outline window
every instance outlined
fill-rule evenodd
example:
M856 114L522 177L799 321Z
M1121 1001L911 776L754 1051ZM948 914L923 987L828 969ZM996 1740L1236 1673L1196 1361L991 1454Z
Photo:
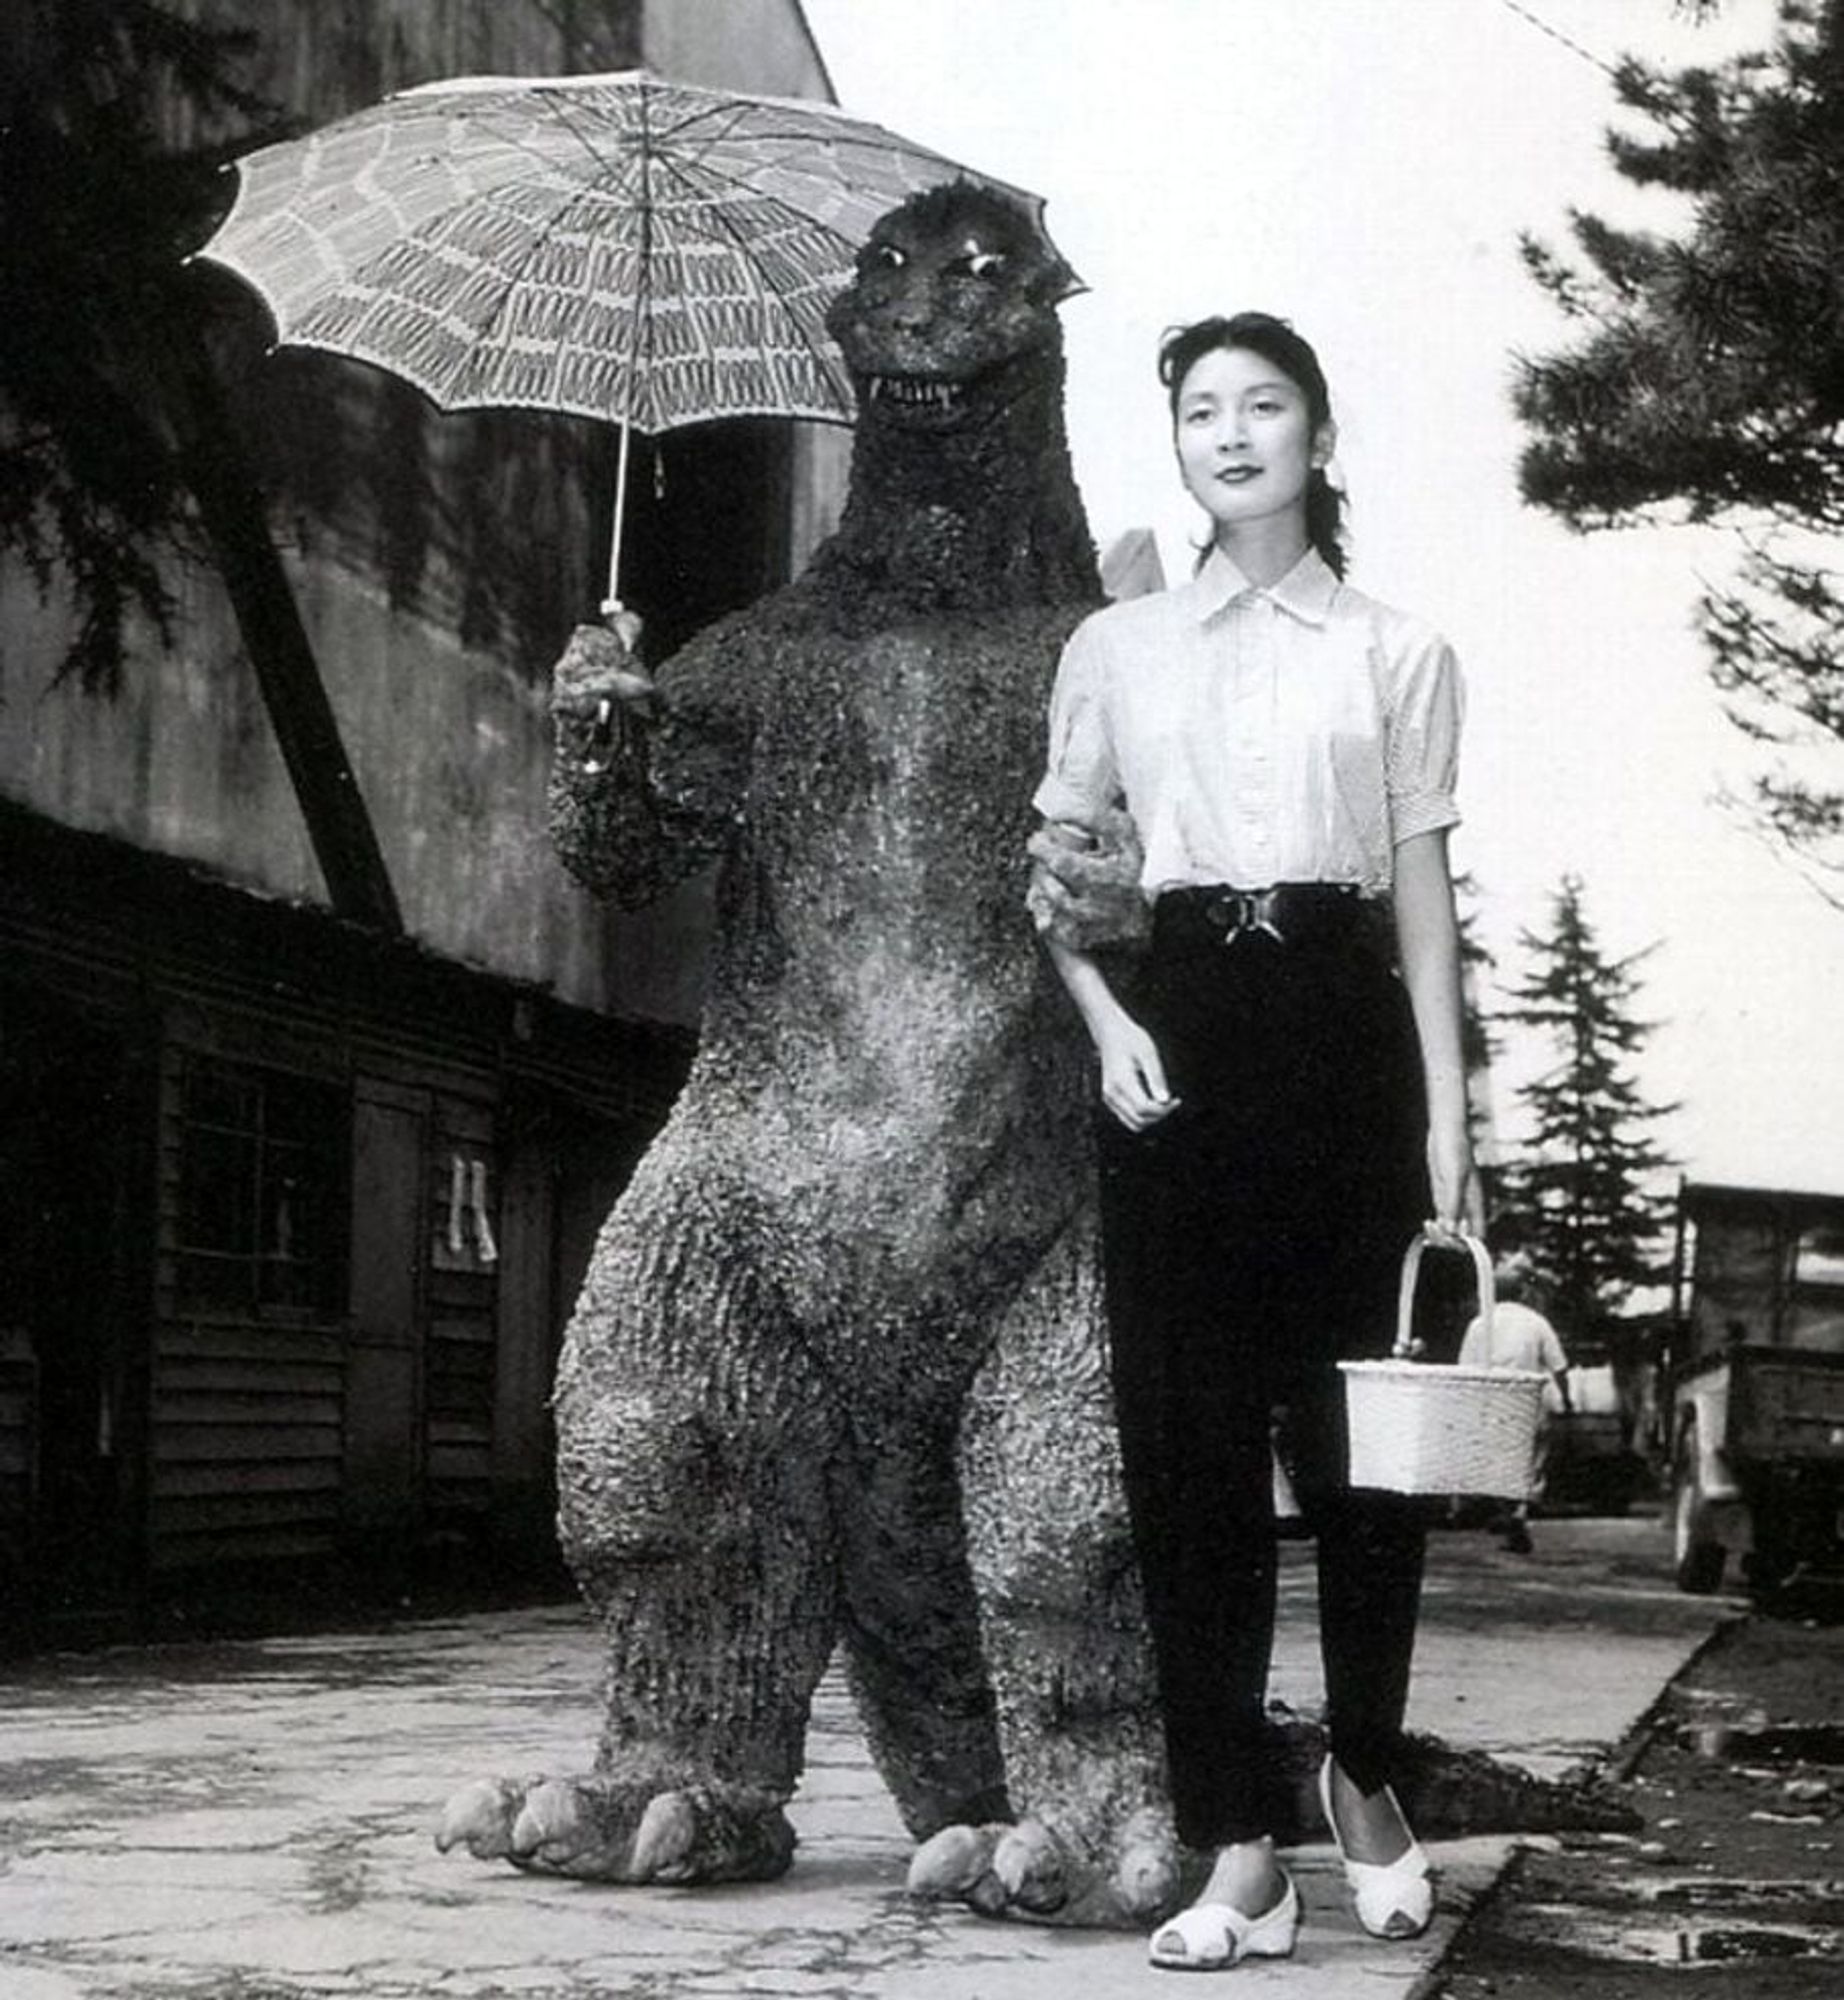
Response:
M1799 1285L1844 1290L1844 1222L1809 1224L1800 1234L1796 1256L1795 1281Z
M1795 1255L1793 1288L1789 1304L1788 1343L1805 1350L1833 1353L1844 1352L1844 1224L1835 1221L1810 1223L1800 1232Z
M349 1138L347 1099L340 1087L280 1072L188 1054L182 1070L179 1117L178 1285L182 1305L195 1309L254 1310L272 1308L325 1314L340 1310L345 1264L345 1177Z

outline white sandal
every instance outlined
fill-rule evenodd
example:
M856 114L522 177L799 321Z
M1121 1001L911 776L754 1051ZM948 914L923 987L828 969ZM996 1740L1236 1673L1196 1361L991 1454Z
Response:
M1406 1851L1389 1865L1357 1862L1346 1853L1333 1808L1331 1786L1332 1758L1328 1755L1319 1771L1319 1793L1326 1822L1338 1850L1360 1923L1371 1936L1392 1940L1409 1940L1427 1931L1433 1915L1433 1890L1429 1857L1412 1835ZM1402 1812L1391 1790L1385 1789L1399 1818Z
M1149 1962L1156 1968L1203 1971L1225 1969L1251 1957L1284 1957L1292 1954L1301 1917L1300 1899L1291 1877L1282 1871L1284 1889L1278 1901L1267 1911L1253 1918L1225 1903L1201 1902L1180 1912L1155 1931L1149 1946Z

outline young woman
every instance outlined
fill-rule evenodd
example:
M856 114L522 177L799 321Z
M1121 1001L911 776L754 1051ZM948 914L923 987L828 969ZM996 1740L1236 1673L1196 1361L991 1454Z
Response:
M1415 1503L1346 1488L1340 1359L1388 1350L1402 1256L1418 1227L1480 1227L1481 1202L1466 1129L1457 938L1447 857L1462 694L1452 650L1433 630L1344 583L1339 496L1324 473L1336 441L1327 387L1313 349L1283 321L1251 312L1176 330L1160 350L1181 475L1211 523L1210 548L1185 585L1098 611L1069 640L1052 700L1048 770L1034 801L1047 822L1094 826L1123 803L1139 833L1152 943L1125 975L1047 926L1047 945L1097 1050L1104 1275L1123 1462L1160 1682L1178 1835L1215 1859L1199 1898L1153 1935L1153 1964L1198 1969L1292 1950L1300 1905L1270 1835L1288 1816L1264 1711L1278 1570L1271 1461L1278 1452L1316 1539L1329 1751L1319 1788L1363 1925L1378 1936L1418 1935L1433 1911L1428 1865L1389 1788L1406 1699L1424 1552Z

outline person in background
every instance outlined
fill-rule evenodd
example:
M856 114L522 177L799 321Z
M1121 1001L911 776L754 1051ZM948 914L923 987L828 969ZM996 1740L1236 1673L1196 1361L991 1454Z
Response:
M1266 1706L1278 1572L1271 1435L1277 1422L1293 1487L1316 1540L1328 1748L1319 1793L1363 1925L1380 1938L1419 1935L1434 1909L1430 1869L1391 1788L1410 1676L1426 1531L1415 1502L1347 1487L1340 1360L1388 1349L1402 1255L1420 1225L1478 1230L1481 1203L1466 1127L1457 936L1447 857L1463 691L1452 650L1433 629L1345 584L1339 494L1325 474L1335 439L1327 382L1309 342L1270 314L1246 313L1172 331L1159 353L1180 476L1209 519L1210 545L1189 582L1098 610L1070 638L1052 692L1047 769L1034 801L1046 828L1078 846L1124 809L1137 836L1151 937L1138 961L1121 961L1069 925L1040 841L1030 905L1098 1055L1100 1207L1111 1369L1130 1516L1146 1595L1179 1839L1212 1858L1200 1895L1151 1937L1153 1965L1199 1971L1292 1951L1301 1909L1272 1835L1292 1814Z
M1542 1495L1552 1441L1552 1415L1570 1408L1567 1355L1555 1328L1540 1307L1541 1295L1527 1263L1522 1258L1503 1259L1495 1274L1495 1303L1488 1328L1483 1316L1475 1315L1466 1328L1458 1358L1462 1366L1540 1371L1546 1375L1543 1411L1533 1449L1532 1493L1521 1500L1505 1500L1487 1521L1510 1552L1529 1555L1534 1548L1529 1526L1530 1505Z

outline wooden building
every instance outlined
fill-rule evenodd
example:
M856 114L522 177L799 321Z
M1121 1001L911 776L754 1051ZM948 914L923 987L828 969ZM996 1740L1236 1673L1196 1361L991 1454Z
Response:
M325 1590L373 1596L440 1574L483 1589L555 1573L548 1398L556 1347L597 1226L670 1104L693 1042L708 897L700 884L631 919L594 903L558 867L545 834L548 668L571 624L594 611L612 500L613 432L523 413L443 417L389 377L317 354L271 353L253 301L226 343L226 384L262 469L272 527L405 923L399 935L334 915L236 623L213 573L175 569L176 640L145 633L113 699L60 679L71 607L0 549L0 1647L116 1636ZM315 0L172 0L184 11L257 29L256 84L315 123L435 75L650 68L781 96L831 94L794 0L352 1L331 48ZM629 494L633 562L626 593L667 643L787 577L830 524L842 493L848 433L817 426L732 424L641 442Z

